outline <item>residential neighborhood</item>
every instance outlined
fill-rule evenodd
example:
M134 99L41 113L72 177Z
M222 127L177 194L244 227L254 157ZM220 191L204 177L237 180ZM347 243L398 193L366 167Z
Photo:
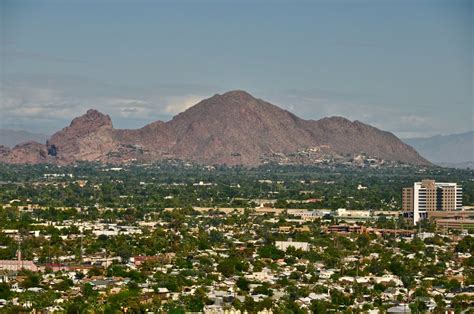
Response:
M198 200L189 206L164 207L160 209L139 210L140 206L107 206L98 199L89 206L46 206L35 194L25 200L21 192L9 200L12 184L2 184L2 198L0 244L0 312L16 312L40 309L49 313L106 312L145 312L262 313L313 312L408 313L412 312L453 313L471 309L474 301L474 265L472 228L440 230L434 220L427 219L414 227L411 221L390 205L387 209L318 208L325 198L307 187L337 185L337 181L328 185L326 180L301 181L306 190L298 190L298 198L286 202L274 192L284 192L287 182L280 180L262 180L255 185L279 187L249 198L242 194L238 203L248 202L246 207L205 205ZM49 189L51 193L72 188L97 193L106 187L94 169L91 174L77 178L73 175L61 176L39 175L32 181L16 187L30 194L39 189ZM141 176L138 189L143 190L156 186L168 191L162 195L163 205L180 198L180 193L170 197L170 190L190 190L211 193L222 185L222 181L209 178L208 183L154 184ZM361 189L355 184L353 193L368 193L369 188ZM467 205L460 212L468 216L474 213ZM113 178L115 188L123 183L123 179ZM228 185L237 191L244 182ZM131 195L118 196L119 201L131 199ZM305 199L320 199L307 203Z

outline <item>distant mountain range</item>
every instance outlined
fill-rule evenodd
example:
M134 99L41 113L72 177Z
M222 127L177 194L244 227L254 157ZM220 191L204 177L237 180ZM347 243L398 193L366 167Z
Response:
M403 141L413 147L424 157L434 163L443 166L461 168L472 168L474 164L474 131L449 135L440 135L424 138L415 138L403 139Z
M252 166L275 160L291 163L295 162L320 162L325 159L352 158L358 160L363 156L389 161L421 165L430 165L428 161L422 157L411 147L403 142L394 135L358 121L353 122L341 117L332 117L319 120L304 120L289 112L242 91L231 91L202 101L176 116L168 122L157 121L135 130L115 129L109 116L92 109L82 116L72 120L71 124L55 134L44 144L30 142L18 145L11 149L3 147L0 151L0 161L11 163L38 163L49 162L63 164L70 164L79 161L94 161L106 163L149 162L166 159L177 159L204 164L246 165Z
M34 133L22 130L0 129L0 145L8 147L13 147L21 143L32 141L43 143L50 137L44 134Z

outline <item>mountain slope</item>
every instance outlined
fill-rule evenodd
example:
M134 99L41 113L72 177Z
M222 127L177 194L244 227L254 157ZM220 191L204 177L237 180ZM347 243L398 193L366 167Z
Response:
M73 120L69 126L54 134L46 145L49 156L54 158L58 163L67 164L79 161L93 161L119 163L134 160L146 162L169 158L174 158L197 162L202 164L253 165L261 164L266 156L274 154L286 156L308 149L326 154L356 156L361 154L382 159L421 165L430 164L412 148L402 142L391 133L382 131L358 121L352 122L344 118L338 117L325 118L317 121L302 119L289 112L242 91L233 91L220 95L216 95L201 102L176 116L168 122L155 122L136 130L124 130L114 129L110 117L91 109L84 115ZM15 152L14 148L7 155Z
M195 106L178 115L169 122L169 126L176 136L176 142L172 150L173 154L206 163L253 164L258 164L262 154L273 152L292 152L309 145L313 142L310 133L305 128L305 121L284 110L261 100L254 98L247 93L240 91L234 91L221 95L216 95L199 103Z
M61 163L71 163L78 160L87 161L92 161L100 159L103 155L108 153L117 145L113 138L114 129L110 117L99 112L91 109L83 116L73 119L69 126L54 134L47 143L50 154L52 150L58 153L54 153Z
M389 132L383 131L371 126L358 121L352 122L344 118L338 117L331 117L312 122L312 128L315 138L319 139L321 144L330 146L334 151L344 154L356 155L364 152L370 156L393 161L399 161L412 164L427 164L427 161L418 154L416 150L400 141L396 136Z
M412 138L402 140L406 143L412 146L419 151L421 155L433 162L441 164L445 163L452 164L458 164L474 162L474 131L450 135L438 135L426 138Z

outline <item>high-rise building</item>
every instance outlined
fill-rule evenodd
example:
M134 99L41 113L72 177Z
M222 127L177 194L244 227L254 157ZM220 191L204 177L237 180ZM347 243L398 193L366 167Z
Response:
M412 203L414 202L413 197L413 191L414 191L413 187L404 187L402 191L402 210L405 212L412 212L414 204Z
M456 183L435 182L435 180L423 180L420 182L415 182L413 187L407 187L402 189L402 209L405 213L405 217L413 218L413 223L417 224L420 220L428 217L430 212L437 211L447 211L462 210L462 187Z

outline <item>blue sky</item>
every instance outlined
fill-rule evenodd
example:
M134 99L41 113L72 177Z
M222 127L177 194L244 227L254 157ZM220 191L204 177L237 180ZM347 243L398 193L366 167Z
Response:
M95 108L111 116L117 128L135 128L156 120L168 120L174 115L204 98L233 89L243 89L307 119L315 119L336 115L365 122L404 137L454 133L473 129L473 1L387 1L130 1L43 1L1 0L1 64L0 127L51 133L68 124L72 118L83 113L89 108Z

